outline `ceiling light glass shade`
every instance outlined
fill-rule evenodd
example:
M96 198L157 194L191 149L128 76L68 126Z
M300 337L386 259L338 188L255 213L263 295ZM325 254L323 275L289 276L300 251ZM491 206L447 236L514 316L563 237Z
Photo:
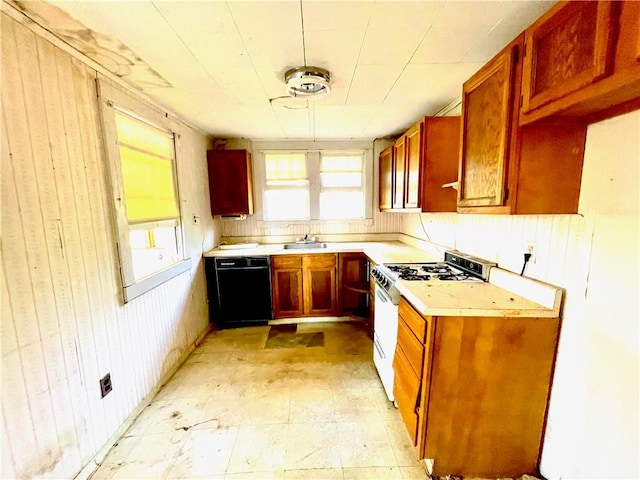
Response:
M291 97L314 98L322 98L330 93L330 72L320 67L298 67L288 70L285 74L285 81L287 85L288 93Z

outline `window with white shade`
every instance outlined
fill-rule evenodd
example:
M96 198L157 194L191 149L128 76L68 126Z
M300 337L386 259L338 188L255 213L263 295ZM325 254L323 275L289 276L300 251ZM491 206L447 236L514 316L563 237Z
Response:
M342 219L361 219L365 217L364 172L362 154L321 154L320 176L319 211L320 218L325 220Z
M365 152L361 150L351 151L306 150L302 151L262 151L263 160L262 169L263 174L262 191L262 217L264 221L361 220L366 218L368 212L367 203L371 195L368 187Z
M176 173L178 125L160 114L137 102L133 98L100 81L100 93L104 132L115 210L120 266L125 303L190 268L190 263L184 259L183 235Z
M302 153L266 153L264 157L265 186L263 200L263 216L265 220L308 220L310 216L310 198L309 183L306 154Z

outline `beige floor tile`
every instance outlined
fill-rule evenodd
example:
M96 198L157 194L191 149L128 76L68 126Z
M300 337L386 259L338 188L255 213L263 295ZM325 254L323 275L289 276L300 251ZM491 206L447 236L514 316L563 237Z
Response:
M157 478L162 478L171 467L175 459L178 455L186 439L187 433L182 431L176 431L170 433L154 434L137 437L137 442L135 446L127 456L125 460L112 477L114 479Z
M264 349L269 327L253 327L212 332L142 413L95 473L95 479L136 478L281 479L402 478L424 478L422 466L412 461L407 446L409 442L398 412L387 400L372 362L371 341L356 323L316 323L299 326L301 332L325 331L325 347Z
M338 440L337 425L333 423L301 423L288 425L285 465L285 470L321 469L341 466L341 459L338 447Z
M226 471L238 432L237 427L226 429L194 430L188 436L179 454L167 474L167 478L208 478L214 475L223 476Z
M411 467L400 467L401 472L402 474L402 478L406 480L430 480L430 478L427 474L423 466L415 466Z
M284 480L342 480L343 478L342 468L332 468L326 469L323 468L319 469L285 470Z
M336 421L358 421L362 420L377 421L382 421L382 417L380 416L376 402L370 389L366 388L361 389L349 388L333 388L333 394L334 414Z
M286 387L275 388L254 388L247 391L245 402L243 406L244 412L243 423L250 425L273 424L285 424L289 422L290 410L290 389Z
M165 400L151 403L141 414L127 432L127 435L143 435L163 433L169 433L179 429L188 429L199 422L202 416L202 411L206 403L206 399L202 399L195 397L190 397L185 399L175 400Z
M255 425L243 426L238 429L238 434L226 473L240 473L264 471L269 472L284 470L288 424L274 424L272 425Z
M414 446L405 425L402 421L386 421L384 424L388 434L393 450L398 465L410 467L420 466L417 450Z
M350 422L338 423L338 435L341 458L343 467L396 466L396 460L383 423L372 421L361 421L357 422Z
M285 474L284 470L276 470L272 471L257 471L253 472L233 473L227 473L224 478L226 480L283 480Z
M353 467L349 468L344 466L343 471L343 476L344 480L399 480L403 478L399 467Z
M333 393L331 389L317 389L303 388L291 392L290 423L303 423L326 422L334 419Z

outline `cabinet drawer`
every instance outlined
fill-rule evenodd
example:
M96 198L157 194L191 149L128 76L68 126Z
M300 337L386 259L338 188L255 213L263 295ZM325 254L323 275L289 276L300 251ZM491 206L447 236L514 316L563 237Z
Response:
M425 319L417 312L414 309L402 296L399 303L399 315L406 323L409 328L421 343L423 343L425 339L426 325Z
M303 256L303 263L305 268L315 268L332 267L337 265L337 254L310 254Z
M424 349L423 345L416 338L402 318L400 318L398 328L398 346L404 353L408 362L416 376L421 377L423 365Z
M273 268L301 268L302 264L302 257L299 255L282 255L278 256L272 256L272 264Z
M396 402L402 418L415 446L417 444L418 416L417 412L419 404L418 399L420 388L420 381L411 368L407 359L402 350L397 348L394 357L393 366L395 374L393 391Z

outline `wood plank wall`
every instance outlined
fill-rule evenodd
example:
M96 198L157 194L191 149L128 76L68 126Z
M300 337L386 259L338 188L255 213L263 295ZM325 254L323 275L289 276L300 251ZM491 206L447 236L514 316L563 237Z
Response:
M187 251L192 260L192 269L124 306L121 300L119 273L95 85L97 72L2 13L2 319L1 324L2 352L2 478L71 478L83 468L208 326L205 282L201 253L212 248L219 237L219 228L209 213L206 152L211 140L185 125L181 133L185 161L177 166ZM106 398L100 399L99 379L110 371L114 389Z

